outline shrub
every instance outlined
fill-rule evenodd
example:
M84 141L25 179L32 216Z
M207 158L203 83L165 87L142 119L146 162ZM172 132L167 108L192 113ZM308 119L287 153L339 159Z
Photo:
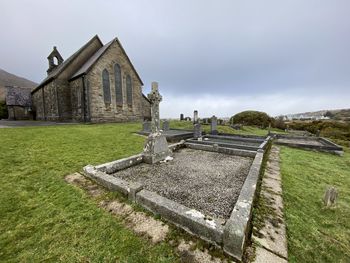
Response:
M283 116L278 116L280 117L275 118L273 123L273 127L284 130L286 129L286 125L283 119Z
M270 116L263 112L255 111L243 111L231 117L230 122L232 124L239 124L257 126L264 128L268 127L270 123L274 122L273 121L273 117L272 119Z
M7 119L8 117L8 113L7 109L6 102L2 101L0 103L0 119Z

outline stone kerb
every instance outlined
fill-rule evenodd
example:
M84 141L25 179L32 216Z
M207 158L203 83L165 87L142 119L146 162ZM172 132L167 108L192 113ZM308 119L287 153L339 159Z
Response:
M214 144L214 145L201 144L195 143L187 142L185 143L186 147L193 149L206 151L217 152L231 155L235 155L245 157L255 157L256 153L256 151L240 149L232 148L228 148L219 146Z
M155 214L160 214L164 218L185 230L190 233L200 237L208 242L220 245L222 242L223 228L220 223L213 220L206 219L204 215L198 211L187 207L171 200L161 196L153 192L146 190L142 190L136 194L136 202Z
M143 153L135 155L125 158L121 159L111 162L99 165L95 167L98 171L106 172L108 174L114 173L120 170L125 169L132 166L140 163L143 162Z
M143 188L142 184L138 183L131 183L100 171L98 170L94 167L90 165L83 167L84 173L85 175L94 181L105 187L111 191L116 191L128 196L129 199L134 200L135 200L137 192L143 189Z
M247 177L245 181L238 199L229 219L226 223L224 228L223 239L223 247L225 252L241 262L243 255L245 246L248 239L251 225L251 217L256 190L263 158L263 151L259 150L256 155Z

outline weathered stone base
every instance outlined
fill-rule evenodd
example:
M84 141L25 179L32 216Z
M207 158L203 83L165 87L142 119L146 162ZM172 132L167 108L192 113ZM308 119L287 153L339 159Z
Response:
M169 156L172 156L172 153L168 146L167 141L165 136L159 133L153 134L151 133L148 137L148 138L145 145L144 150L143 158L144 162L151 164L156 163L163 160Z

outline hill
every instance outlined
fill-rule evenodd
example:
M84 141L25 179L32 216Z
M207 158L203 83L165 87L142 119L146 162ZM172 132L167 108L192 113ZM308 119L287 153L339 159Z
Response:
M350 119L350 109L336 109L334 110L322 110L311 112L307 112L291 114L287 114L286 116L290 119L307 119L305 118L314 119L320 119L328 112L330 112L333 116L330 118L335 119L339 119L343 120Z
M10 73L0 68L0 101L4 101L6 96L6 90L5 86L15 86L33 88L39 84L24 78Z

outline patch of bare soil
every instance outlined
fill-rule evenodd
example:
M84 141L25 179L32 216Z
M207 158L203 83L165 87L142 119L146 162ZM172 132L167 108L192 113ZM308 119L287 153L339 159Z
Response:
M178 246L177 248L179 252L181 258L180 259L182 263L223 263L230 262L226 259L222 260L220 258L216 258L210 255L207 249L206 248L203 252L197 248L195 248L195 244L192 241L186 242L183 239Z

